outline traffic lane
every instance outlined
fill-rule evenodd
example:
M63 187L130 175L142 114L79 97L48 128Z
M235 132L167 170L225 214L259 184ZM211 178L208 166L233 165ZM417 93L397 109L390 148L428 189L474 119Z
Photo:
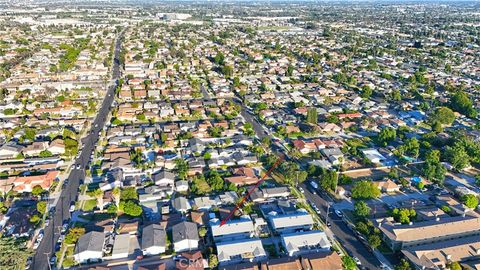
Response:
M43 270L49 269L49 256L52 256L55 251L54 248L57 241L60 236L59 234L55 232L55 227L62 225L64 220L70 217L69 209L71 203L78 193L78 189L80 184L80 180L84 177L84 169L89 161L90 155L93 150L94 144L98 139L98 132L94 132L94 135L89 137L83 147L79 156L74 164L80 164L81 170L73 169L68 177L69 182L61 192L60 196L64 198L57 203L56 208L52 222L44 229L45 233L44 240L40 244L36 252L32 263L33 269L38 269ZM105 117L108 112L113 101L112 95L116 86L112 86L106 91L111 93L104 98L100 111L101 117L97 116L93 121L99 126L103 126L102 122L101 120L105 121ZM118 64L113 67L114 76L119 74L119 69ZM115 59L118 59L118 52L116 52ZM117 46L119 46L119 41L117 40ZM47 240L51 238L51 242Z
M363 265L369 269L380 269L381 264L372 253L368 251L366 246L356 237L354 232L346 225L346 223L333 213L333 210L329 209L329 216L328 220L331 224L330 229L334 234L336 238L349 253L352 256L359 258ZM325 199L318 195L312 194L308 188L306 183L299 184L304 190L304 194L307 199L314 204L319 208L322 220L325 221L327 211L328 203Z

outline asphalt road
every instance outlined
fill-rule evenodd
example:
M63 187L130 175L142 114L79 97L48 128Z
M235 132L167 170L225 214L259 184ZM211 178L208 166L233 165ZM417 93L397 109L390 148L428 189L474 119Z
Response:
M40 270L44 270L51 269L49 261L54 252L56 242L60 236L60 230L64 221L70 219L70 214L69 209L71 204L77 200L79 186L85 175L85 169L88 165L90 161L90 157L94 150L95 146L110 110L114 97L116 85L114 83L107 91L101 107L93 123L90 131L86 137L82 140L83 144L80 150L80 154L73 164L73 167L68 178L69 181L65 188L61 191L60 198L55 206L56 210L51 218L50 225L44 228L44 238L37 249L32 262L31 269ZM114 61L112 71L112 79L116 81L120 78L120 65L119 57L122 39L118 38L116 41L114 53ZM123 36L123 31L120 35Z
M376 258L373 253L369 251L365 245L356 237L354 232L348 227L344 221L335 214L333 208L329 208L329 213L328 220L331 224L330 230L333 232L337 239L347 251L349 255L357 257L361 262L363 266L369 269L380 269L381 263ZM298 186L304 189L304 194L307 200L317 206L320 211L321 219L325 222L326 217L328 202L322 195L322 193L312 194L307 186L308 182L306 181Z
M373 253L369 251L365 245L356 237L354 232L348 227L344 221L333 213L333 209L330 208L329 212L330 212L328 220L331 224L331 230L337 239L347 251L349 255L357 257L361 262L363 267L370 269L380 269L381 263L376 258ZM261 139L267 136L271 137L268 132L261 123L259 123L255 116L249 112L238 98L233 98L233 101L241 106L241 114L246 121L252 123L256 135ZM321 193L316 195L311 193L306 186L307 181L299 185L305 190L304 196L305 194L306 199L313 203L320 209L321 219L325 222L328 204L327 199L323 198ZM289 156L285 149L274 144L272 144L272 149L273 151L282 153L289 157Z

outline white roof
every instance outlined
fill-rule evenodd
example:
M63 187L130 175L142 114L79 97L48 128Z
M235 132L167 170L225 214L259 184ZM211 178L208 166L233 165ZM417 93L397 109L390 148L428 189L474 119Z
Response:
M283 228L300 226L309 225L313 225L314 223L313 219L309 213L305 211L297 211L297 212L293 214L283 215L275 215L269 214L271 223L274 229L278 229Z
M325 233L321 231L308 231L304 232L282 235L281 237L286 249L289 253L298 251L301 249L309 248L316 249L330 249L331 245Z
M230 220L227 222L222 226L220 226L220 224L217 220L213 220L210 222L213 236L219 236L240 233L244 233L253 232L254 230L254 226L252 220L248 217L242 217L242 219L238 220Z
M247 239L245 240L237 241L233 242L229 242L221 243L217 244L217 248L218 258L220 262L225 261L229 261L232 257L236 256L240 256L246 259L252 259L256 257L266 256L266 253L263 247L260 239Z

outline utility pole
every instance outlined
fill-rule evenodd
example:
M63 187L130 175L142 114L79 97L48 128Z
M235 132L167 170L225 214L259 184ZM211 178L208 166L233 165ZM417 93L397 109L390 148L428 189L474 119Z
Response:
M52 270L50 262L49 257L50 252L45 252L44 254L46 255L48 267L49 267L49 270Z

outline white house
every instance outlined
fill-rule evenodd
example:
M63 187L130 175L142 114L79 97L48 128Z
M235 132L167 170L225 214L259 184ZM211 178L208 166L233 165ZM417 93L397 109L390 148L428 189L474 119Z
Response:
M86 263L93 262L97 262L101 260L103 256L103 249L105 237L104 233L100 232L92 231L81 236L78 241L75 248L74 257L75 261L81 264Z
M166 249L166 233L162 226L158 224L152 224L143 228L142 235L142 241L141 246L143 255L148 256L156 255L160 254L165 253Z
M281 235L282 245L289 255L290 256L296 256L308 253L316 253L330 250L331 244L328 239L325 233L321 231L307 231L301 232Z
M173 226L172 229L172 237L174 246L174 250L177 252L185 251L194 250L198 249L198 243L199 239L197 227L197 224L192 222L187 222L185 221L180 223Z

